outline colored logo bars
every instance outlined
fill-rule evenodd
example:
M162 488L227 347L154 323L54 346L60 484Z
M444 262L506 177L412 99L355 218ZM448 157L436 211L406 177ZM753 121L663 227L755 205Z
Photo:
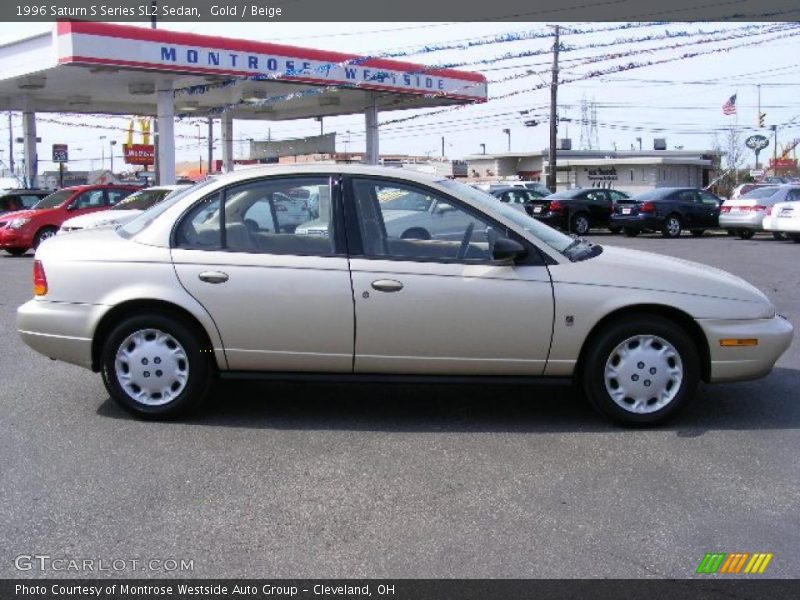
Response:
M763 574L773 557L773 553L706 553L696 570L697 574Z

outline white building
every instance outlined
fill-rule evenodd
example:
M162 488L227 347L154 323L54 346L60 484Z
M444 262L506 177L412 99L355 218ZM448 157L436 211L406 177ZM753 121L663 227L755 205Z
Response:
M559 150L557 154L557 187L562 190L577 187L605 187L635 193L659 187L703 187L712 181L718 169L720 154L710 150L596 151ZM515 179L546 182L546 175L549 165L547 149L534 152L473 155L466 158L470 180L492 180Z

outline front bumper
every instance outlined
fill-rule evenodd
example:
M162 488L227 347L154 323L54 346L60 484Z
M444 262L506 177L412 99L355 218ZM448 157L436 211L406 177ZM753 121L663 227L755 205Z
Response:
M77 304L58 302L51 302L41 299L32 299L17 309L17 329L22 340L33 349L47 357L87 368L92 368L91 348L92 344L92 336L96 325L109 307L99 305Z
M719 217L719 227L723 229L744 229L761 231L763 229L762 225L765 214L764 212L753 212L740 214L734 213L721 213Z
M788 348L791 343L793 335L793 326L789 321L779 316L769 319L735 320L701 319L697 321L704 332L709 345L710 355L710 382L725 382L760 378L768 374L772 369L775 363ZM720 339L752 339L758 339L758 346L732 346L724 347L720 345Z
M28 248L31 244L30 236L26 235L21 229L15 229L5 228L0 230L0 248Z

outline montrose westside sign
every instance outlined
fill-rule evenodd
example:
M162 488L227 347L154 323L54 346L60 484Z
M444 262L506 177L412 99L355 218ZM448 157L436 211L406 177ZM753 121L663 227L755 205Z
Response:
M257 76L316 85L356 85L365 89L377 89L417 95L437 95L461 99L486 101L486 80L481 74L445 69L427 69L420 65L384 59L367 59L353 55L275 44L115 25L105 23L61 22L57 30L58 63L63 64L107 65L187 74Z

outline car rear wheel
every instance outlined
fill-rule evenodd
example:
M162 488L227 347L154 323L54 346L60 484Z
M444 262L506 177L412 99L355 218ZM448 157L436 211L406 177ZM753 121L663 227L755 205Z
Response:
M680 236L682 232L682 224L679 216L674 214L668 216L665 220L662 229L662 236L669 238L676 238Z
M591 405L601 413L620 423L642 426L656 424L672 416L692 399L700 377L700 362L697 348L687 333L669 320L656 316L640 315L607 325L591 342L584 357L580 374L584 391Z
M741 239L748 240L746 239L751 239L755 235L755 231L754 230L746 229L742 229L737 231L737 236Z
M584 214L580 213L573 216L570 222L570 231L575 234L581 236L588 235L590 228L590 223L588 217Z
M704 229L694 229L696 230L691 230L691 235L695 237L701 237L704 235L705 231Z
M640 234L640 230L635 229L631 228L625 228L623 229L625 236L630 237L635 237L639 235Z
M13 256L20 256L24 255L27 251L27 248L5 248L6 252Z
M790 239L795 243L800 243L800 234L787 234Z
M34 249L38 248L41 243L46 240L56 235L57 229L53 227L44 227L36 233L34 238L33 245Z
M102 376L108 392L119 406L135 416L148 419L166 419L184 414L198 405L207 395L214 373L211 352L195 328L174 317L159 313L126 318L110 334L104 344L102 354Z

